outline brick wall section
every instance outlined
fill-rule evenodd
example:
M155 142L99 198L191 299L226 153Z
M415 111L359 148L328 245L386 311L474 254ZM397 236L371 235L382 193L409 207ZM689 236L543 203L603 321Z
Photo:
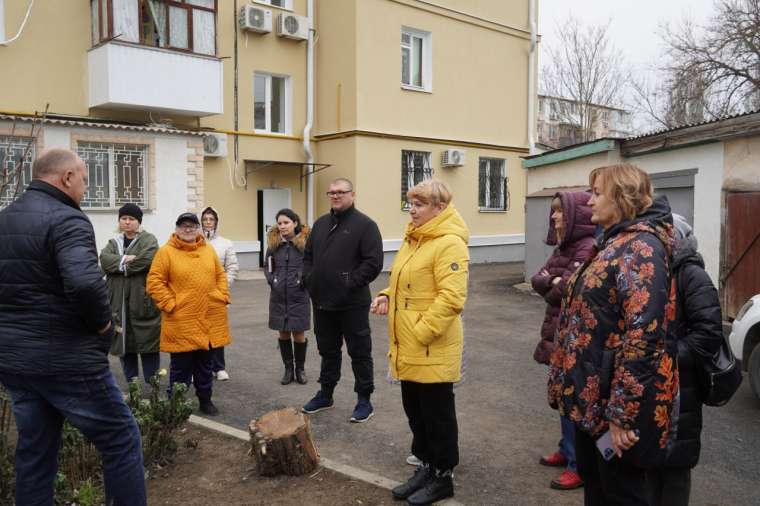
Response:
M188 162L187 177L187 207L188 211L199 213L202 210L204 202L204 156L203 143L201 138L194 138L187 142L188 149L187 164Z

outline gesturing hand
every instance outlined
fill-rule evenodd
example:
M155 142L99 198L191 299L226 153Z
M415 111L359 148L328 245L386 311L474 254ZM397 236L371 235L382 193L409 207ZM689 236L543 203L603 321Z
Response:
M370 312L380 315L386 315L388 312L388 297L384 295L380 295L375 298L372 302L370 308Z
M135 260L136 256L134 255L125 255L124 258L124 264L128 264L134 260Z

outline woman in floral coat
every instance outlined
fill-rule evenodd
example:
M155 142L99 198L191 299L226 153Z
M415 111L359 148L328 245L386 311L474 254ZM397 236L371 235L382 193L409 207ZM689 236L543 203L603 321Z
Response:
M548 391L549 403L576 424L576 446L578 470L585 483L585 505L646 505L646 469L662 461L668 446L675 398L678 391L678 377L672 340L665 339L675 312L675 292L669 273L673 244L672 217L666 198L653 199L651 183L647 174L633 165L623 164L595 169L590 175L592 222L605 229L591 258L569 280L560 315L557 347L552 355ZM613 450L604 457L595 443L601 438L600 446Z

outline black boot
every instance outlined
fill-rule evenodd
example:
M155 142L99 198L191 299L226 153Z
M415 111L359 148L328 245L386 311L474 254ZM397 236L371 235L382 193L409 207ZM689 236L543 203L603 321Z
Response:
M300 384L306 384L308 380L304 370L308 340L306 340L302 343L294 342L295 371L296 381Z
M293 342L289 339L285 340L281 339L279 341L279 347L283 363L285 368L283 376L281 380L281 385L286 385L294 381L294 376Z
M436 470L435 473L431 472L429 481L419 490L407 498L408 505L417 506L429 505L433 503L454 496L454 490L452 474L452 470L442 471Z
M212 416L218 415L219 411L211 400L210 394L208 397L203 397L199 396L199 409L201 413Z
M393 499L402 500L406 499L413 494L424 487L431 478L430 468L426 463L417 467L413 475L404 483L392 489Z

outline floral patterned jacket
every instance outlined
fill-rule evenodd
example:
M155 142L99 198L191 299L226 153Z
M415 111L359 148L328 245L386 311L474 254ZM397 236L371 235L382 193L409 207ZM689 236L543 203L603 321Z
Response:
M599 241L592 256L569 280L561 308L556 347L552 355L548 388L549 403L575 422L580 429L594 437L603 435L611 421L626 429L639 431L639 441L629 452L636 463L642 465L653 462L665 449L671 434L671 415L678 391L677 351L666 335L675 315L675 292L669 271L673 245L672 218L667 200L662 196L644 213L633 220L611 227Z

